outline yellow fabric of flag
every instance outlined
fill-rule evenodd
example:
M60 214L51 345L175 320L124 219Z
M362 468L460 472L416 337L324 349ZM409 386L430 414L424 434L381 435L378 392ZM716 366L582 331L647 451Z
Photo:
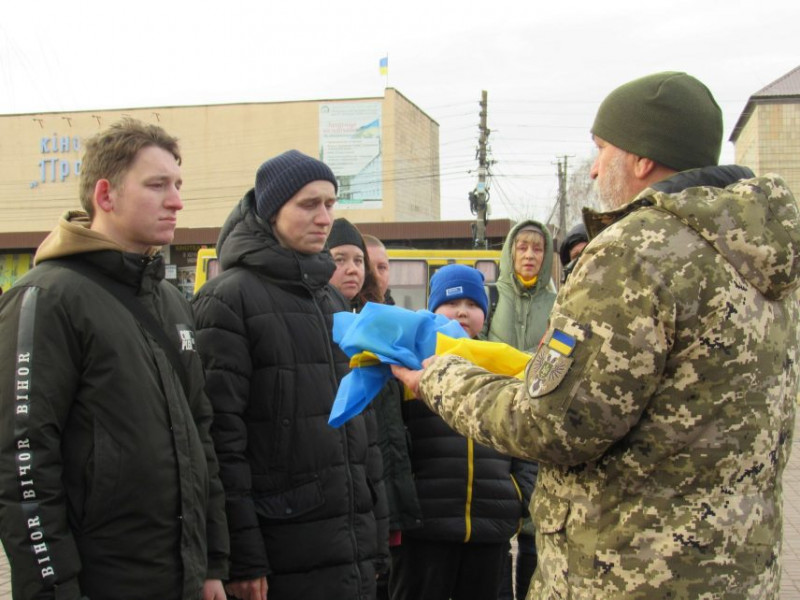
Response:
M475 340L467 338L456 339L440 333L437 334L436 355L450 354L462 357L482 368L494 373L524 379L525 369L532 356L504 343Z

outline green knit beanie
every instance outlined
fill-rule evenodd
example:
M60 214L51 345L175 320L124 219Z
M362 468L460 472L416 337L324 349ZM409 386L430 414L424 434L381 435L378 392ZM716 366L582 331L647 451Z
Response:
M627 152L651 159L660 164L679 171L718 164L723 130L721 111L708 88L694 77L681 72L661 72L637 79L618 87L607 96L600 106L591 130L592 134Z

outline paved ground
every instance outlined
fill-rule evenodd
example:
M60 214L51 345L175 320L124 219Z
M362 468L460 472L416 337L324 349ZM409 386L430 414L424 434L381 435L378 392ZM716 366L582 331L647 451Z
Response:
M1 551L0 556L0 600L11 600L12 596L11 597L10 574L8 564L6 558L5 553Z
M783 574L781 584L781 600L800 600L800 420L797 420L792 452L788 466L784 473L784 508L785 512L784 527Z
M781 600L800 600L800 417L789 464L784 474L785 503L785 541L783 555L783 574L781 588ZM0 552L0 600L11 600L10 585L10 575L4 552Z

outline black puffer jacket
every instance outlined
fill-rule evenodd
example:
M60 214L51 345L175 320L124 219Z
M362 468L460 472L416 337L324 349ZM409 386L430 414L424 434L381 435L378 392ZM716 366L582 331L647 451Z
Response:
M390 521L390 531L406 531L422 526L422 513L416 493L410 457L410 442L408 432L403 421L402 411L403 397L403 386L398 380L391 378L371 403L374 408L377 419L379 435L379 443L382 453L384 469L384 481L388 502Z
M332 313L346 309L343 297L327 283L336 266L327 252L306 256L279 246L269 226L255 215L252 189L232 212L223 229L217 249L224 272L203 286L194 301L198 331L198 345L206 369L207 391L215 411L213 434L226 494L231 544L231 580L246 580L268 575L270 600L299 599L369 599L375 596L375 562L388 545L388 520L374 412L369 411L336 430L326 424L340 380L348 371L348 359L331 341Z
M403 413L411 438L411 456L418 497L422 508L423 526L403 533L409 537L447 542L500 543L508 541L518 530L525 515L535 482L537 469L535 464L505 456L492 449L465 438L452 429L420 400L404 401Z
M165 281L162 257L151 258L107 249L115 245L77 223L63 220L36 254L41 264L16 283L0 303L0 534L11 565L14 598L105 599L198 599L204 579L226 577L227 549L223 493L209 432L213 414L203 391L201 362L194 348L191 308L175 287ZM82 261L131 288L131 292L153 314L180 352L189 380L189 398L161 346L148 335L124 306L95 282L41 257Z
M390 531L405 531L422 526L422 514L414 483L410 457L410 439L403 419L402 408L405 388L398 380L391 377L370 404L375 413L378 431L378 444L382 454L383 472L383 481L388 504L389 526ZM360 312L366 303L359 299L353 299L349 305L354 312Z

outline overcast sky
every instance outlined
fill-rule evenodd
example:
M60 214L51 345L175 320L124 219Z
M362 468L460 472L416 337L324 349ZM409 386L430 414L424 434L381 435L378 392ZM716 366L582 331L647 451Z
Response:
M556 196L556 157L567 155L570 167L592 157L589 130L598 104L611 89L633 78L661 70L684 70L710 86L724 112L725 138L722 162L733 162L733 147L727 140L750 95L800 65L800 3L796 0L672 0L660 3L645 0L561 1L339 0L274 1L210 3L166 0L6 2L0 22L0 110L2 114L194 104L371 97L382 96L387 80L379 74L378 59L389 54L389 83L439 123L443 219L470 218L467 194L475 186L480 90L487 90L491 156L495 162L490 192L492 216L548 218Z

